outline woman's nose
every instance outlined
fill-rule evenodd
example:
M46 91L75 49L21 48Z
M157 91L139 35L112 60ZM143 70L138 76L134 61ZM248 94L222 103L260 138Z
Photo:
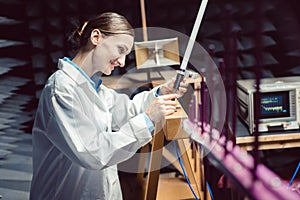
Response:
M124 67L125 65L125 56L121 56L123 57L120 57L114 60L112 63L114 66Z
M123 56L119 58L118 57L117 62L120 67L124 67L125 65L125 56Z

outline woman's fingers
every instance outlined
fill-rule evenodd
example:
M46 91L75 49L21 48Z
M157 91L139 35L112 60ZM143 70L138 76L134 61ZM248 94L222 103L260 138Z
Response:
M179 96L177 94L173 93L172 94L162 95L158 97L159 99L166 100L172 100L177 98Z
M163 95L156 98L150 105L146 110L145 112L148 116L153 122L158 122L162 120L165 116L173 114L176 110L176 107L177 103L173 100L179 95L175 94L170 94L166 95Z

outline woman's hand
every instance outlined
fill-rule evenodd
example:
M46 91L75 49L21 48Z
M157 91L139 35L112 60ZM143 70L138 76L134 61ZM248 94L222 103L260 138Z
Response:
M146 110L145 112L152 122L155 123L160 122L165 116L170 115L174 113L176 109L176 102L173 100L179 96L175 94L169 94L167 95L163 95L156 98L155 99L149 106Z
M159 95L163 95L170 94L174 93L174 87L175 79L177 78L171 78L173 79L165 83L160 86ZM178 95L177 98L182 97L187 91L188 84L186 80L186 78L184 78L180 84L180 85L176 93Z

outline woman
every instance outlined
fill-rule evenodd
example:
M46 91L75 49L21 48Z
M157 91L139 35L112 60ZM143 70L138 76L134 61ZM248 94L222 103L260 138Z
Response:
M37 111L33 131L33 176L30 195L30 199L73 199L105 199L109 200L122 199L121 190L117 172L117 164L129 158L141 147L149 142L152 137L151 132L155 123L160 121L165 116L175 112L175 103L172 99L177 98L178 94L172 94L172 81L150 91L137 94L131 101L126 95L118 93L102 85L97 73L110 74L114 68L118 66L123 67L125 62L125 56L130 53L134 39L133 29L125 18L115 13L104 13L84 23L74 34L74 38L81 47L73 59L65 58L59 60L58 69L48 80L43 90ZM186 92L188 86L182 82L179 91L179 96Z

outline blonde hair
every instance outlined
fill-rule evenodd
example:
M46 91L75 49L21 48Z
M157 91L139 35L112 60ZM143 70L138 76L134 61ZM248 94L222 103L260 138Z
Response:
M107 36L109 36L119 34L126 34L130 35L134 37L134 33L133 29L131 25L124 16L121 15L113 12L107 12L96 16L87 21L83 23L74 31L73 36L71 39L80 47L82 47L86 45L91 33L94 29L98 29L102 32L101 33Z

